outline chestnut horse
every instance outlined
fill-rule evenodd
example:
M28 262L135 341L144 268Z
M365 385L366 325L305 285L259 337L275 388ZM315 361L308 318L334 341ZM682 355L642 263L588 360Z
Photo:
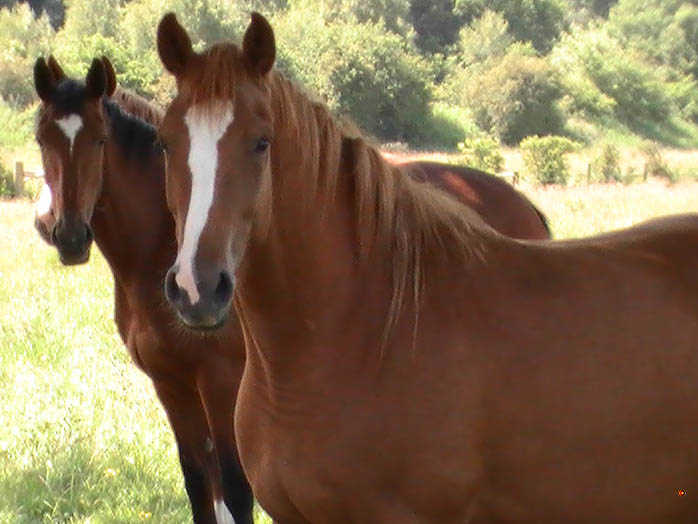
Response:
M40 57L35 64L35 88L41 100L36 137L41 148L46 184L37 212L36 226L44 239L55 245L64 264L82 263L88 260L92 236L107 260L114 278L115 322L135 364L150 377L173 430L195 524L231 524L252 523L253 497L239 464L232 425L235 400L244 361L244 347L239 326L234 318L222 333L204 336L187 332L177 326L171 309L162 298L162 280L176 253L174 225L165 200L163 156L156 146L155 126L162 113L134 95L117 88L113 70L107 58L93 61L84 83L67 77L52 56L47 63ZM127 110L149 119L151 124L126 112Z
M321 104L314 103L272 68L276 53L272 29L262 15L254 14L240 47L220 43L199 53L172 13L159 23L158 50L165 67L176 77L178 90L158 130L167 150L167 196L177 224L179 250L167 278L166 295L187 325L213 327L229 310L232 291L245 336L246 360L234 421L242 465L261 505L279 523L496 523L695 524L698 512L698 215L670 217L594 238L564 242L525 242L499 235L472 212L440 193L418 184L361 138L350 136Z
M152 125L160 123L161 111L141 98L116 86L115 74L107 58L101 59L106 75L105 94L108 100L102 102L101 140L105 140L102 160L73 172L78 197L88 191L88 183L97 186L97 201L85 196L79 207L80 215L86 217L96 208L90 220L83 218L85 237L73 251L63 238L65 230L56 227L56 214L65 217L65 206L57 204L61 195L62 173L72 173L60 160L65 155L66 139L50 137L51 120L67 116L56 112L55 104L68 93L81 91L81 83L66 78L56 60L50 57L47 65L55 87L50 86L42 110L38 135L47 169L46 182L37 205L35 225L44 240L59 247L62 260L67 263L87 260L93 228L96 242L107 258L115 279L116 321L123 339L130 349L136 363L150 375L161 398L176 436L184 475L196 523L211 521L211 508L218 509L219 523L226 522L222 505L216 505L214 495L220 492L219 470L224 472L223 485L228 481L230 506L240 508L233 512L236 523L247 522L246 509L250 502L246 484L239 474L233 437L220 427L226 424L232 429L233 400L243 365L244 350L237 325L231 322L231 333L223 333L211 340L191 337L177 329L169 309L158 306L152 311L145 311L161 299L161 286L152 286L151 279L161 279L175 258L174 227L164 199L164 167L154 146ZM478 211L488 223L508 235L523 238L549 238L545 219L536 208L508 184L492 176L467 168L431 163L413 162L408 165L415 177L441 187ZM206 378L207 366L218 366L215 359L232 359L222 363L216 384L222 384L218 401L214 386L198 385ZM82 109L72 114L89 123L88 100L76 98L74 104ZM209 444L213 443L212 453L222 459L217 468L202 450L201 443ZM78 142L71 155L76 163L87 158ZM49 75L41 60L37 65L37 90L43 76ZM143 260L135 264L131 252L137 249ZM202 361L197 364L204 341L207 346ZM51 186L58 198L52 199ZM166 365L166 371L156 371Z

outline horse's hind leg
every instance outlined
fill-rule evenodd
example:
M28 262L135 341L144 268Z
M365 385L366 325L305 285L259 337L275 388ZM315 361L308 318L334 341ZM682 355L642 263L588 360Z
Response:
M215 444L222 477L223 497L226 507L232 516L234 524L253 524L253 508L254 500L251 488L241 467L234 434L233 423L235 404L244 361L241 357L240 362L232 364L228 369L223 369L218 365L215 370L210 368L198 385L200 390Z
M205 414L197 391L173 387L163 382L154 383L159 398L165 409L176 439L186 490L190 501L194 524L222 524L217 521L214 500L214 484L218 483L220 475Z

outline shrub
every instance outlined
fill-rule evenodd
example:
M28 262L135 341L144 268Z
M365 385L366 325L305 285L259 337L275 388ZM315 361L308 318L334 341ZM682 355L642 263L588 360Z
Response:
M544 185L553 184L566 184L569 178L569 169L564 155L575 150L576 144L566 137L554 136L547 136L543 137L533 136L527 138L521 142L521 148L524 164L528 172L539 183Z
M19 110L13 107L0 96L0 123L0 143L3 149L7 148L8 150L21 148L31 140L33 136L33 131L35 110L35 106L30 106L23 110Z
M674 182L674 174L670 169L657 142L644 142L640 148L646 160L645 166L644 177L651 176L665 179L669 182Z
M35 99L32 68L37 56L47 54L50 49L54 34L47 16L36 19L27 4L20 4L10 9L0 9L0 97L16 108L22 108L29 104Z
M557 74L546 60L532 55L530 48L519 45L512 45L506 56L466 70L466 75L469 79L464 90L464 103L472 109L476 123L485 131L499 138L505 144L516 144L526 136L560 134L564 126L564 118L557 105L562 93L559 87Z
M431 114L424 127L424 136L416 145L422 148L441 149L456 151L459 143L466 137L476 136L482 132L475 123L471 113L468 109L458 106L438 102L431 105Z
M12 172L0 161L0 198L11 198L17 195L15 191L13 176Z
M458 144L458 148L464 155L466 164L480 170L492 173L496 173L502 170L504 161L499 142L491 136L484 134L477 136L468 138Z
M620 153L617 147L613 144L606 144L603 148L600 155L595 160L592 165L592 169L597 172L597 177L605 183L623 181L620 165Z
M310 9L295 9L283 14L274 22L278 40L285 45L279 48L278 67L291 77L324 99L331 109L340 114L348 115L364 130L385 141L404 141L415 144L423 141L428 128L430 93L428 86L429 69L410 44L397 35L386 31L382 24L346 22L342 20L327 26L322 15Z

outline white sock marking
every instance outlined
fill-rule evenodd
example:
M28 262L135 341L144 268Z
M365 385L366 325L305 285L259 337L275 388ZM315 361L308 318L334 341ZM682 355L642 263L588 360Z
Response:
M205 111L194 106L189 108L184 119L189 133L190 145L188 159L188 164L191 174L191 191L187 215L185 220L184 237L177 258L178 269L175 279L180 288L186 291L192 305L197 303L200 297L193 271L193 262L198 246L199 238L207 221L210 208L214 198L215 177L218 165L218 142L234 119L232 103L227 103L218 109Z
M218 499L214 501L214 508L217 524L235 524L235 521L231 513L222 499Z
M70 153L72 157L73 146L76 136L80 129L82 128L83 124L82 118L76 114L71 114L55 121L56 123L70 141Z
M48 214L51 210L52 198L52 194L50 188L48 184L44 184L40 192L39 198L36 204L35 212L37 217L42 217Z

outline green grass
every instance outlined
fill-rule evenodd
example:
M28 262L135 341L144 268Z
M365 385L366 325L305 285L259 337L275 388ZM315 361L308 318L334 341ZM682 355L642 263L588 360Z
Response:
M73 268L62 267L54 251L42 243L32 227L32 208L29 203L0 201L0 301L0 460L0 524L68 523L72 524L161 523L191 523L191 518L172 434L148 378L133 366L112 322L112 280L103 258L94 250L89 265Z
M53 250L43 245L32 228L32 208L28 201L0 202L0 350L0 479L0 524L33 524L37 523L104 524L148 522L174 524L191 522L173 438L148 379L130 363L112 322L112 281L103 258L94 250L89 265L67 269L60 264ZM698 183L667 186L656 182L631 186L594 186L586 188L525 189L527 193L546 214L557 238L580 236L628 225L650 217L673 212L698 210ZM268 518L260 515L259 522L269 522Z

